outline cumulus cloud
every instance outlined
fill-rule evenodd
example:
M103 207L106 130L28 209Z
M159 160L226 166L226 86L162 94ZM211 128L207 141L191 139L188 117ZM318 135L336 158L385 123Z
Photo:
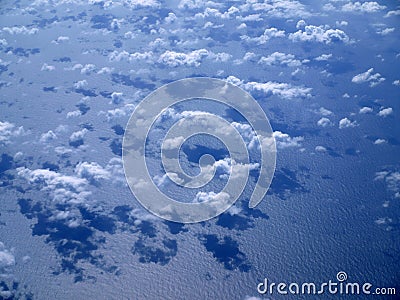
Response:
M89 131L85 128L82 128L84 129L72 133L69 139L70 144L73 145L83 144L83 139L86 134Z
M108 122L110 122L116 120L116 119L124 117L131 114L134 111L135 107L133 104L128 103L122 107L110 110L106 111L108 112L101 111L100 110L99 115L101 115L105 114Z
M241 39L250 42L254 42L257 44L264 44L269 40L272 38L286 37L285 36L285 31L283 30L279 30L276 28L267 28L261 36L255 37L250 37L246 35L241 36Z
M379 181L383 181L386 183L387 187L388 190L393 193L395 198L400 198L400 172L391 170L393 171L383 171L377 172L375 175L375 179L373 180Z
M224 62L228 61L231 57L231 55L225 52L217 53L212 52L205 49L198 49L187 53L181 52L172 51L168 50L161 54L158 60L159 63L167 65L171 67L176 67L184 65L189 66L193 66L198 67L205 58L211 59L217 62Z
M291 67L297 67L302 65L302 63L299 59L298 61L293 54L287 54L279 52L275 52L270 55L266 57L262 56L258 63L260 64L273 65L285 65Z
M295 42L318 42L322 43L329 44L336 42L341 42L348 43L350 40L347 34L343 31L339 29L332 29L328 27L330 26L324 25L317 26L313 25L306 25L303 30L301 29L296 32L289 34L289 39Z
M299 136L297 137L290 137L288 134L280 132L281 131L274 131L273 134L274 139L275 137L277 147L281 149L289 148L294 147L300 147L302 142L304 141L304 137Z
M59 36L58 38L52 41L52 43L57 44L58 44L69 41L70 38L67 36Z
M332 59L332 54L323 54L315 58L316 61L326 61L330 59L331 57Z
M400 14L400 10L394 10L390 11L384 16L385 18L393 16L399 16Z
M328 150L323 146L319 145L315 147L315 151L320 152L325 152Z
M343 5L342 10L346 12L357 12L372 13L380 11L386 8L386 6L380 5L376 2L365 2L361 3L357 1L358 2L350 2Z
M290 85L292 84L284 83L272 82L270 81L265 83L253 82L248 82L246 83L239 79L233 76L229 76L226 80L231 83L237 85L246 90L251 92L256 91L262 92L268 95L275 95L286 99L310 97L312 89L310 88L295 86Z
M325 127L332 125L332 122L330 121L331 120L325 117L324 117L320 119L317 123L318 126Z
M50 130L47 132L42 134L40 138L40 142L45 143L47 143L53 140L57 139L57 137L55 133L51 130Z
M20 136L26 134L25 130L24 130L23 126L17 127L12 123L6 121L4 122L0 121L0 145L5 145L9 143L10 143L11 138L14 137Z
M368 107L362 107L359 111L360 114L365 114L370 113L374 110L372 108Z
M370 87L373 87L379 84L384 81L385 81L385 78L382 77L380 73L377 73L373 74L374 68L371 68L366 71L366 72L356 75L352 78L352 82L355 83L359 84L369 82Z
M4 270L5 268L13 266L15 263L15 258L13 254L8 250L7 250L5 246L1 241L0 243L0 271Z
M357 122L356 121L352 121L347 118L344 118L339 121L339 128L341 129L354 127L358 126Z
M80 80L82 81L79 81L75 83L74 84L74 88L79 89L81 89L87 86L88 84L89 83L85 80Z
M62 174L46 169L37 169L33 170L23 167L21 167L16 169L19 176L25 179L30 184L37 185L40 190L47 192L50 194L54 201L58 203L83 203L92 192L86 190L89 182L84 178Z
M55 70L55 66L49 65L46 63L44 63L41 68L41 71L51 71Z
M246 0L246 2L239 7L241 11L248 12L246 11L256 12L260 12L264 15L272 17L283 18L287 19L297 17L307 17L311 15L311 14L301 2L294 0L274 0L264 1L250 0Z
M93 64L85 64L85 66L83 66L81 70L81 74L84 74L89 75L96 70L96 66Z
M15 34L19 34L30 35L35 34L40 30L37 28L28 28L24 26L15 26L13 27L3 27L3 32L6 32L13 35Z
M105 169L97 163L95 162L81 162L76 165L74 172L79 176L79 177L84 178L91 182L97 182L100 180L109 179L111 175L109 171Z
M378 113L378 116L383 117L385 117L391 115L393 113L393 109L390 107L386 108L382 108Z
M123 60L131 62L138 61L142 60L147 62L151 62L153 58L153 53L152 51L142 52L136 52L130 53L124 50L122 51L114 51L110 53L108 57L110 62L116 62L123 61Z
M374 143L376 145L384 144L388 142L384 139L381 139L379 138L375 140Z
M387 35L395 31L395 28L391 27L393 28L387 28L381 29L377 31L377 34L379 34L383 36Z

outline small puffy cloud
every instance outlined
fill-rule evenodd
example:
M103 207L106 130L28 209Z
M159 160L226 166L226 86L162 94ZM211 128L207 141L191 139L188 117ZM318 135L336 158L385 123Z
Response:
M100 69L97 73L98 74L111 74L114 70L114 68L110 67L104 67Z
M305 20L299 20L296 25L296 28L299 29L304 28L307 24Z
M81 162L76 165L74 172L79 176L79 177L84 178L91 182L96 182L100 180L109 179L111 175L109 171L100 166L98 163L94 162Z
M332 29L325 25L316 26L314 25L306 25L304 30L299 30L296 32L289 34L289 39L295 42L318 42L328 44L335 42L342 42L346 43L350 41L348 35L343 31L339 29Z
M325 152L328 150L323 146L319 145L315 147L315 151L318 152Z
M20 136L26 134L25 130L24 130L23 126L17 127L12 123L6 121L4 122L0 121L0 145L5 145L9 143L10 143L11 138L14 137Z
M5 246L1 241L0 243L0 271L5 269L5 268L13 266L15 263L15 258L13 254L8 250L7 250Z
M316 61L326 61L330 59L331 57L332 59L332 54L323 54L315 58Z
M317 123L318 126L325 127L332 125L332 122L330 121L331 120L325 117L324 117L320 119Z
M361 3L357 1L358 2L351 2L347 3L342 7L342 11L349 12L357 12L372 13L380 11L386 8L386 6L380 5L376 2L365 2Z
M166 19L164 19L167 24L170 24L174 22L177 18L175 14L171 12L169 12L167 17L164 18Z
M81 129L83 130L77 131L72 133L69 139L70 144L74 145L78 143L83 143L83 139L86 134L89 131L85 128Z
M386 108L382 108L378 113L378 116L383 117L385 117L391 115L393 113L393 109L390 107Z
M131 62L142 60L149 62L151 62L153 58L153 53L152 51L142 52L136 52L130 53L124 50L122 51L114 51L110 53L108 57L110 62L117 62L125 60Z
M373 87L379 84L384 81L385 81L385 78L382 77L380 73L377 73L373 74L374 70L374 68L371 68L366 71L366 72L356 75L352 78L352 82L355 83L359 84L369 82L370 87Z
M52 41L52 43L57 44L58 44L69 41L70 38L66 36L59 36L58 38Z
M272 0L266 1L247 0L245 3L239 6L241 12L259 12L263 15L276 18L282 18L286 19L298 17L305 18L311 16L311 13L307 9L305 5L300 2L296 0Z
M229 194L225 192L221 192L217 193L210 191L212 192L198 192L193 200L194 203L199 203L213 201L211 202L216 202L220 205L221 205L228 202L230 198L230 196Z
M389 34L395 31L395 28L391 27L393 28L389 28L379 29L377 32L377 34L384 36Z
M119 104L124 101L123 94L122 92L113 92L111 95L112 103L115 104Z
M385 18L393 16L399 16L400 14L400 10L395 10L390 11L384 16Z
M79 81L75 83L74 84L74 88L79 89L81 89L87 86L88 84L89 83L85 80L80 80L82 81Z
M291 67L297 67L302 65L302 61L295 59L295 56L292 54L287 54L279 52L275 52L270 55L266 57L262 56L258 63L260 64L273 65L285 65Z
M394 80L392 84L398 86L400 86L400 80L395 80L395 82Z
M339 121L339 129L349 128L358 126L358 125L356 121L352 121L347 118L344 118Z
M105 114L108 122L110 122L122 117L124 117L131 114L134 111L135 107L133 104L128 103L122 107L111 110L106 111L108 112L101 111L100 110L99 115Z
M374 180L379 181L381 180L385 182L389 191L393 193L395 198L400 198L400 172L396 171L380 171L375 174L375 176Z
M41 71L51 71L55 70L55 66L49 65L46 63L44 63L41 68Z
M374 143L376 145L384 144L388 142L384 139L381 139L379 138L375 140Z
M47 132L42 134L40 138L40 142L45 143L47 143L53 140L57 139L57 137L55 133L51 130L50 130Z
M30 35L35 34L40 30L37 28L28 28L24 26L16 26L12 27L3 27L2 31L13 35L15 34L19 34Z
M168 50L161 54L157 62L167 65L171 67L175 67L183 65L192 66L200 66L200 64L203 58L207 57L209 55L209 51L205 49L198 49L200 50L195 50L188 53L177 52Z
M285 36L285 31L283 30L279 30L276 28L267 28L261 36L255 37L250 37L246 35L241 36L241 39L250 42L254 42L257 44L264 44L269 40L272 38L286 37Z
M180 136L178 137L171 138L169 139L165 139L163 143L163 149L167 150L176 149L183 143L184 139L184 137Z
M277 147L281 149L289 148L294 147L300 147L302 142L304 141L304 137L299 136L297 137L290 137L288 134L280 132L281 131L274 131L273 134L274 139L275 137Z
M68 118L73 118L78 117L82 115L82 112L79 110L73 110L75 111L71 111L67 113L67 118L70 119Z
M362 107L359 111L360 114L365 114L370 113L374 110L370 107Z
M284 83L272 82L270 81L265 83L253 82L248 82L246 83L239 79L234 76L229 76L226 80L231 83L237 85L242 88L246 90L251 92L256 91L262 92L268 95L269 94L279 96L286 99L310 97L312 89L310 88L295 86L290 85L292 84Z
M81 72L81 74L84 74L89 75L96 70L96 66L93 64L86 64L86 65L82 67Z

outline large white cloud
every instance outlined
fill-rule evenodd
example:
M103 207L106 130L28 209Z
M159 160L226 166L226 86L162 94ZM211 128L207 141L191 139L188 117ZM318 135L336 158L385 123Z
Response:
M271 27L273 28L269 28L265 29L264 33L261 35L257 37L250 37L246 35L241 36L241 40L242 39L249 42L254 42L257 44L264 44L272 38L286 37L285 36L285 31L283 30L278 30L277 28Z
M24 135L26 132L23 127L23 126L18 127L17 128L15 124L5 121L4 122L0 121L0 145L4 145L10 143L12 137L16 137L22 135Z
M281 149L296 147L301 147L301 142L305 141L304 140L304 137L300 136L296 137L290 137L288 134L280 132L281 131L274 131L273 134L274 139L275 137L277 147Z
M342 10L346 12L361 12L372 13L380 11L386 8L387 7L376 2L363 2L363 3L356 1L358 2L350 2L343 5Z
M384 81L385 81L385 78L382 77L380 73L373 73L374 69L375 68L371 68L366 71L366 72L355 75L352 79L352 82L355 83L359 84L369 82L370 87L373 87L379 84Z
M273 65L285 65L291 67L297 67L302 65L302 63L300 60L296 59L294 55L292 54L287 54L280 52L275 52L267 56L263 56L259 61L260 64Z
M351 120L347 118L344 118L339 121L339 129L349 128L358 126L357 122L355 121L351 121Z
M265 83L253 82L245 82L239 79L234 76L229 76L226 80L231 83L237 85L242 88L248 91L259 91L268 94L279 96L286 99L298 98L311 97L311 93L312 89L306 87L292 86L291 84L274 82L269 81Z
M318 42L322 43L329 44L340 41L340 42L349 43L350 39L347 34L343 31L339 29L332 29L328 27L330 26L324 25L317 26L313 25L306 25L303 30L301 29L296 32L289 34L289 39L293 41L310 42Z

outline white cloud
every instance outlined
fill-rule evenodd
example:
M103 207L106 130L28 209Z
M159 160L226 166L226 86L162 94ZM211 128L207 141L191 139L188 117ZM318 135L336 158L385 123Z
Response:
M377 172L375 175L375 179L373 180L381 180L385 181L388 190L393 193L395 198L400 198L400 172L396 171L380 171L382 172Z
M367 82L369 82L370 87L373 87L379 84L384 81L385 81L385 78L382 77L380 73L377 73L373 74L374 68L371 68L366 71L366 72L356 75L352 78L352 82L355 83L359 84Z
M332 122L330 121L331 120L325 117L324 117L320 119L317 123L318 126L325 127L332 125Z
M262 56L258 63L260 64L273 65L285 65L291 67L297 67L302 65L302 61L295 59L295 56L292 54L287 54L279 52L275 52L270 55L266 57Z
M114 70L114 68L110 67L104 67L100 69L97 73L98 74L109 74L113 72Z
M123 94L122 92L113 92L111 95L112 103L115 104L119 104L124 101Z
M41 169L31 170L25 167L21 167L16 169L19 176L29 182L29 184L35 184L43 191L48 192L56 203L83 203L92 192L86 190L89 182L85 179L74 176L66 175L45 169Z
M161 54L157 62L167 65L171 67L175 67L183 65L194 66L200 66L200 64L203 58L207 57L209 55L209 51L205 49L198 49L200 50L195 50L188 53L177 52L168 50Z
M380 11L386 8L386 6L380 5L376 2L365 2L361 3L357 1L358 2L350 2L343 5L342 10L346 12L359 12L372 13Z
M86 80L82 80L80 81L79 81L75 83L74 82L74 86L76 89L80 89L85 87L89 84L88 83Z
M176 149L181 145L184 140L184 137L180 136L178 137L171 138L169 139L165 139L163 143L163 149L167 150Z
M374 143L376 145L384 144L388 142L384 139L381 139L379 138L375 140Z
M325 152L328 150L323 146L318 145L318 146L315 147L315 151L320 152Z
M223 203L227 203L228 202L230 198L229 194L225 192L221 192L217 193L210 191L212 192L198 192L196 195L194 200L192 201L195 203L199 203L211 201L217 201L219 205L223 206Z
M5 268L13 266L15 263L15 258L13 254L8 250L6 249L4 244L1 241L0 243L0 270L4 270Z
M40 142L44 143L48 143L50 141L57 139L57 137L55 133L51 130L50 130L47 132L42 134L40 138Z
M374 110L372 108L368 107L362 107L359 111L360 114L365 114L370 113Z
M378 116L383 117L385 117L392 114L393 113L393 109L390 107L386 108L382 108L378 113Z
M82 67L81 71L81 75L82 74L90 75L94 70L95 72L96 66L94 64L86 64L86 65Z
M354 127L358 126L357 122L356 121L352 121L347 118L344 118L339 121L339 128L341 129Z
M394 80L392 84L398 86L400 86L400 80Z
M135 107L133 104L128 103L122 107L111 110L106 111L108 112L101 111L100 110L99 115L105 114L108 122L115 120L119 118L124 117L131 114L134 111Z
M100 166L98 163L94 162L81 162L76 165L74 172L75 172L79 177L88 179L90 181L97 181L102 180L109 179L111 175L109 171Z
M89 131L85 128L81 129L83 130L77 131L72 133L69 139L70 142L73 143L83 139L86 134Z
M312 89L310 88L295 86L290 85L292 84L284 83L272 82L270 81L265 83L253 82L248 82L246 83L239 79L233 76L229 76L226 80L231 83L237 85L246 90L251 92L254 91L259 91L264 93L268 95L269 94L279 96L286 99L310 97Z
M69 41L70 38L67 36L59 36L59 37L51 42L51 43L58 44L68 41Z
M35 34L40 30L37 28L28 28L24 26L17 27L19 26L15 26L13 27L3 27L3 31L13 35L15 34L19 34L30 35Z
M41 71L51 71L55 70L55 66L49 65L46 63L44 63L41 68Z
M384 16L385 18L393 16L399 16L400 14L400 10L395 10L390 11Z
M264 15L272 17L283 18L287 19L297 17L301 17L305 18L311 15L303 4L298 1L294 0L273 0L263 1L259 2L258 0L246 0L246 3L239 6L240 10L245 12L249 11L256 12L260 12Z
M274 139L275 137L277 147L281 149L289 148L294 147L301 147L301 142L305 141L304 140L304 137L299 136L297 137L290 137L288 134L280 132L281 131L274 131L273 134Z
M25 130L24 130L23 126L17 127L12 123L10 123L6 121L4 122L0 121L0 145L5 145L9 143L12 137L16 137L19 136L26 134Z
M73 118L78 117L82 115L82 112L79 110L73 110L75 111L71 111L67 113L67 118L70 119L68 118Z
M348 35L343 31L339 29L332 29L325 25L316 26L314 25L306 25L304 30L299 30L296 32L289 34L289 39L293 41L314 42L318 42L327 44L331 44L332 42L336 42L338 41L346 43L350 41Z
M167 24L170 24L174 22L177 18L175 14L171 12L169 12L167 17L164 18L166 19L164 19Z
M393 28L387 28L381 29L377 31L377 34L379 34L383 36L387 35L395 31L395 28L391 27Z
M152 51L144 52L136 52L130 53L124 50L120 52L116 51L111 52L108 57L110 62L114 62L114 61L118 62L124 60L131 62L142 60L147 62L151 62L153 58L153 53Z
M255 37L253 38L246 35L241 36L241 40L242 39L249 42L254 42L258 44L264 44L269 40L272 38L286 37L285 36L285 31L283 30L279 30L276 28L267 28L261 36Z
M326 61L330 59L331 57L332 59L332 54L323 54L315 58L316 61Z

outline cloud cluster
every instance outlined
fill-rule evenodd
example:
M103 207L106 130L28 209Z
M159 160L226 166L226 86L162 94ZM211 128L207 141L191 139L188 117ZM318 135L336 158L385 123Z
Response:
M290 137L288 134L280 132L281 131L274 131L273 134L274 139L275 137L277 147L281 149L297 147L301 147L301 142L305 141L304 140L304 137L299 136L297 137Z
M4 122L0 121L0 145L5 145L9 143L10 143L11 138L14 137L20 136L26 133L23 127L24 126L17 127L12 123L6 121Z
M265 56L261 57L261 58L258 63L262 64L271 65L285 65L291 67L297 67L302 65L302 63L299 59L298 61L293 54L287 54L279 52L275 52L270 55L265 57Z
M386 6L380 5L376 2L365 2L361 3L357 1L358 2L350 2L343 5L342 10L346 12L355 12L372 13L380 11L386 8Z
M317 42L321 43L330 44L336 42L341 42L348 43L350 40L347 34L343 31L339 29L332 29L328 27L330 26L324 25L317 26L313 25L306 25L303 30L301 29L296 32L289 34L289 39L295 42Z
M5 246L1 241L0 243L0 271L3 271L5 268L13 266L15 263L15 258L13 254L8 250L7 250Z
M203 59L208 58L218 62L224 62L228 61L231 57L231 55L223 52L219 53L215 53L205 49L198 49L187 53L168 50L161 54L157 62L171 67L176 67L184 65L188 66L192 66L199 67Z
M356 75L352 78L352 82L355 83L359 84L369 82L370 87L374 87L381 83L381 82L385 81L385 78L382 77L380 73L377 73L373 74L374 68L371 68L366 71L366 72Z
M19 34L30 35L35 34L40 30L37 28L28 28L24 26L16 26L12 27L3 27L2 31L13 35L15 34Z
M278 30L277 28L271 27L273 28L267 28L261 36L255 37L250 37L246 35L242 35L241 38L241 39L246 41L249 42L253 42L257 44L264 44L272 38L286 37L285 36L285 31L283 30Z
M393 193L395 198L400 198L400 172L396 171L380 171L382 172L377 172L375 175L375 180L382 180L386 183L388 190L392 192Z
M291 84L285 83L272 82L270 81L265 83L253 82L245 82L239 79L234 76L229 76L226 80L231 83L237 85L242 88L250 92L255 91L262 92L268 95L275 95L287 99L298 98L311 97L312 88L293 86Z
M29 168L21 167L17 169L17 174L31 184L38 186L40 190L47 192L56 203L84 203L91 192L87 191L88 181L84 178L70 175L66 175L46 169L40 169L30 170Z
M311 13L307 11L306 7L300 2L295 0L264 0L260 1L256 0L246 0L246 3L240 6L240 11L249 12L247 11L256 12L260 12L264 15L272 17L281 18L285 18L285 19L297 17L307 17L311 15Z
M349 128L358 126L358 125L356 121L352 121L347 118L344 118L339 121L339 129Z

